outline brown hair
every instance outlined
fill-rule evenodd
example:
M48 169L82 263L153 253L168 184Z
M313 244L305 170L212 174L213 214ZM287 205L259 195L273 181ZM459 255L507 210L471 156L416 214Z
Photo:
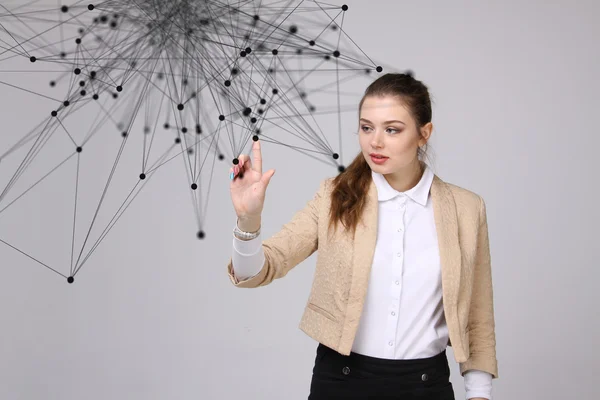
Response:
M339 222L354 232L366 204L368 188L372 179L371 169L360 150L354 161L332 180L332 185L329 227L333 224L336 230ZM373 81L367 88L358 106L359 114L366 96L396 96L407 107L417 126L421 127L431 121L432 117L431 101L428 89L421 81L415 79L410 71L406 73L388 73ZM417 156L421 160L427 156L427 143L424 150L419 147Z

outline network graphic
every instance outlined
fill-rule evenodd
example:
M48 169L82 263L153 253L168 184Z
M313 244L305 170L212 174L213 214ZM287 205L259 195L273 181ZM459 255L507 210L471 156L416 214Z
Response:
M70 284L156 172L177 161L190 186L179 189L189 191L198 229L194 233L199 240L206 237L205 219L209 210L210 190L213 173L222 177L253 140L268 146L276 146L343 172L342 131L340 121L345 112L356 113L356 104L346 100L351 81L363 90L384 68L370 59L344 31L344 18L350 7L313 1L139 0L79 1L64 5L52 0L35 1L3 0L0 6L0 86L4 100L16 93L29 96L37 111L11 126L29 127L0 141L0 245L22 256L23 264L34 264L65 278ZM23 240L11 239L13 228L6 218L22 201L32 208L52 186L43 184L49 180L65 179L64 186L72 188L56 211L72 222L69 247L60 250L70 253L70 265L53 265ZM117 203L108 204L107 199L119 179L129 185ZM89 165L91 154L104 160L101 165ZM132 170L124 159L135 156L137 170ZM84 185L97 182L96 191ZM335 132L321 127L337 125Z

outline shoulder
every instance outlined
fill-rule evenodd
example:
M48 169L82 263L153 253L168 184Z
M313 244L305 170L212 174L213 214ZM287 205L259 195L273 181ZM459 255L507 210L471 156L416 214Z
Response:
M442 181L443 184L451 194L456 204L456 208L460 215L470 214L479 217L485 214L485 202L482 196L474 191L449 182Z

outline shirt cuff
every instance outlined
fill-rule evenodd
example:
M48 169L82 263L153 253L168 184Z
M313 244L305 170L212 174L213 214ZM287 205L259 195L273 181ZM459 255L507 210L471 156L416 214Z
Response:
M465 393L465 398L467 399L480 397L486 399L493 400L491 396L492 386L492 375L488 372L477 370L470 370L464 373Z

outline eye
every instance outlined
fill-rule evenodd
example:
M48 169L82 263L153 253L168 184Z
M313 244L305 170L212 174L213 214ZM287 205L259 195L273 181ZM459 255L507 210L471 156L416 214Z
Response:
M393 131L393 133L396 133L400 131L394 128L389 128L386 130L391 131Z
M370 129L370 127L363 125L362 127L361 125L361 130L363 131L367 131L364 129Z

